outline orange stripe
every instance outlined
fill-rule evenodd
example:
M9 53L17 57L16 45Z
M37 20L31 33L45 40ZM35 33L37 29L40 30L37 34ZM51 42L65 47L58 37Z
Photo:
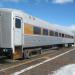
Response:
M24 34L33 34L33 26L29 24L25 24L24 27Z

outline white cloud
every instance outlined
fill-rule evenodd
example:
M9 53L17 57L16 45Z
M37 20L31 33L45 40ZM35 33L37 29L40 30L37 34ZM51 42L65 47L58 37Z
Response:
M67 26L55 25L56 26L63 29L70 31L75 32L75 24Z
M60 4L67 3L71 3L75 1L73 0L32 0L38 4L41 2L46 2L47 3L52 1L52 3L56 3ZM31 0L0 0L0 1L5 2L17 2L15 3L20 2L29 2Z
M59 29L62 29L63 31L68 30L67 33L69 31L74 33L75 35L75 24L66 26L59 25L57 24L53 24L53 26Z
M52 0L53 3L60 4L71 3L75 2L73 1L75 0Z
M75 33L75 25L69 25L71 26L67 27L70 31L74 31Z
M25 0L23 0L0 0L3 2L17 2L15 3L23 1Z
M42 0L34 0L35 3L33 4L37 5L42 2L40 1Z

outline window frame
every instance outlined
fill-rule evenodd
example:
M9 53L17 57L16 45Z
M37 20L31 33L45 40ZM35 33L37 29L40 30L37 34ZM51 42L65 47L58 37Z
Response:
M49 29L49 34L50 36L54 36L54 31L50 30Z
M33 26L33 34L36 34L36 35L41 35L41 27ZM38 28L38 29L35 29L35 28ZM40 30L37 30L40 29ZM40 31L40 32L39 32Z
M18 17L15 17L15 28L20 29L22 24L22 19ZM20 21L19 22L19 23L18 25L16 20Z
M48 29L43 28L42 33L44 35L48 36Z
M56 33L55 31L55 35L57 38L59 33L57 31Z
M62 37L62 33L59 33L59 37Z

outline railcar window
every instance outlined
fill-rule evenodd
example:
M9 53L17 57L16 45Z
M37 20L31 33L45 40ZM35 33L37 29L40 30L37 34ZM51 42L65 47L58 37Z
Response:
M39 27L35 27L34 25L33 30L34 35L35 34L39 34L40 36L41 32L41 28Z
M64 37L64 34L62 34L62 37Z
M70 38L69 34L68 37L69 38Z
M73 36L70 37L73 39Z
M65 35L66 38L68 38L68 35Z
M47 29L43 29L43 35L48 35L48 30Z
M66 35L66 38L68 38L68 35Z
M69 36L69 38L73 38L73 36Z
M49 35L52 36L54 36L54 31L49 31Z
M21 28L21 19L16 18L15 21L15 27L17 28Z
M68 37L69 38L70 38L69 34Z
M62 35L63 34L59 33L59 37L62 37Z
M58 36L58 32L55 32L55 36Z
M66 34L64 34L64 37L67 38L72 38L74 37Z
M71 38L71 36L68 37Z
M64 36L65 38L65 33Z

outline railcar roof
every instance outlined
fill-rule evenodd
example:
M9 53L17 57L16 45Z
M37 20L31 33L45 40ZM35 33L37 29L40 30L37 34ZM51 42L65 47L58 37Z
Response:
M35 18L35 21L36 19L39 23L40 21L40 25L36 25L39 26L40 26L51 30L56 31L67 34L71 35L75 35L70 31L69 32L69 28L67 32L66 29L66 28L62 26L59 26L58 24L58 26L54 24L52 24L46 21L39 19L37 17L33 17L33 16L31 17ZM0 8L0 11L5 11L12 12L16 12L21 13L28 16L30 16L32 16L20 10L7 8ZM41 24L41 23L42 23L43 24Z

